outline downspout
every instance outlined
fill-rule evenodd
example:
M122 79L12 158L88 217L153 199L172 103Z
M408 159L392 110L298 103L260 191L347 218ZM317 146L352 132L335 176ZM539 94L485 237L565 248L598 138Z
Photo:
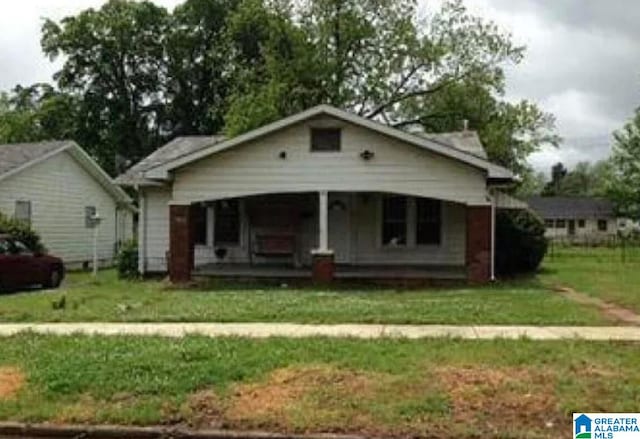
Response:
M488 198L491 203L491 234L490 241L491 239L490 248L490 279L493 283L496 280L495 275L495 246L496 224L496 209L495 198L490 189L489 191Z

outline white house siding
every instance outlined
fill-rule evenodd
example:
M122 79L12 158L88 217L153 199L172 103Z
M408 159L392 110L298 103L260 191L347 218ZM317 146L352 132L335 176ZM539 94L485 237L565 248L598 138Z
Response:
M382 135L360 127L335 121L342 129L341 152L310 152L310 127L335 123L327 120L300 123L264 137L202 159L177 170L174 175L173 192L173 202L192 202L267 193L330 191L374 191L407 194L436 198L474 205L487 205L485 173L473 167ZM375 155L370 161L363 160L359 154L365 150L373 151ZM286 158L279 158L282 152L286 153Z
M139 226L140 256L146 263L143 270L145 272L162 272L166 271L166 253L169 248L169 203L171 200L171 192L169 188L161 187L147 187L141 194L141 215Z
M95 206L102 219L98 232L98 257L103 262L111 262L114 256L116 240L116 202L94 178L67 152L62 152L42 162L34 165L0 182L0 211L10 216L14 215L16 200L31 201L31 219L33 228L39 232L45 245L50 253L59 256L70 266L92 261L93 255L93 230L85 226L85 206ZM131 214L126 221L130 230Z
M554 227L546 227L545 237L561 240L568 239L587 241L591 240L596 241L617 235L617 220L614 218L607 219L607 231L602 231L598 230L598 219L590 218L585 220L585 227L579 227L579 219L575 220L575 235L569 235L569 219L564 219L565 223L564 227L560 228L555 226L557 219L553 219L554 223Z

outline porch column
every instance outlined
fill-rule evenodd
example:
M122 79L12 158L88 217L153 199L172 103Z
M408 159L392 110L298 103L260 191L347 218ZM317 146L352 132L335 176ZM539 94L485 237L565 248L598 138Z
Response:
M170 212L169 231L170 235L168 268L170 281L174 283L187 282L191 280L191 273L194 262L194 243L193 214L191 205L181 205L173 204L169 206Z
M333 280L335 268L333 251L329 249L328 238L328 191L319 191L319 236L318 241L319 247L312 252L313 265L312 270L312 277L315 282L329 282Z
M491 272L491 206L466 206L466 256L467 280L473 283L485 283L490 280Z

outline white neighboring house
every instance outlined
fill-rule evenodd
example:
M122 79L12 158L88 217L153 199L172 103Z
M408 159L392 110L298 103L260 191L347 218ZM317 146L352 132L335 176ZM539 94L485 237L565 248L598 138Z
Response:
M596 242L617 236L619 225L619 221L614 212L613 202L602 198L582 197L556 196L554 197L532 197L527 200L529 207L539 215L545 222L546 231L545 235L552 240L583 242Z
M88 266L93 259L93 247L94 231L91 225L91 216L97 214L101 219L98 229L98 258L102 266L112 264L118 244L133 237L133 218L135 210L129 197L82 148L72 141L48 141L46 142L10 144L0 145L0 213L29 223L41 236L44 245L51 254L61 257L68 267Z

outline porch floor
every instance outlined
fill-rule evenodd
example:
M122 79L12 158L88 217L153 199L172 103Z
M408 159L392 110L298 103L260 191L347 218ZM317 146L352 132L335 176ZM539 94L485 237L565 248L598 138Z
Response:
M445 266L441 265L423 266L379 265L345 265L337 264L334 277L338 279L423 279L446 280L466 280L466 268L462 266ZM226 263L216 264L212 263L196 266L193 272L193 276L241 278L310 278L312 274L311 267L294 267L290 265L260 264L236 264Z

